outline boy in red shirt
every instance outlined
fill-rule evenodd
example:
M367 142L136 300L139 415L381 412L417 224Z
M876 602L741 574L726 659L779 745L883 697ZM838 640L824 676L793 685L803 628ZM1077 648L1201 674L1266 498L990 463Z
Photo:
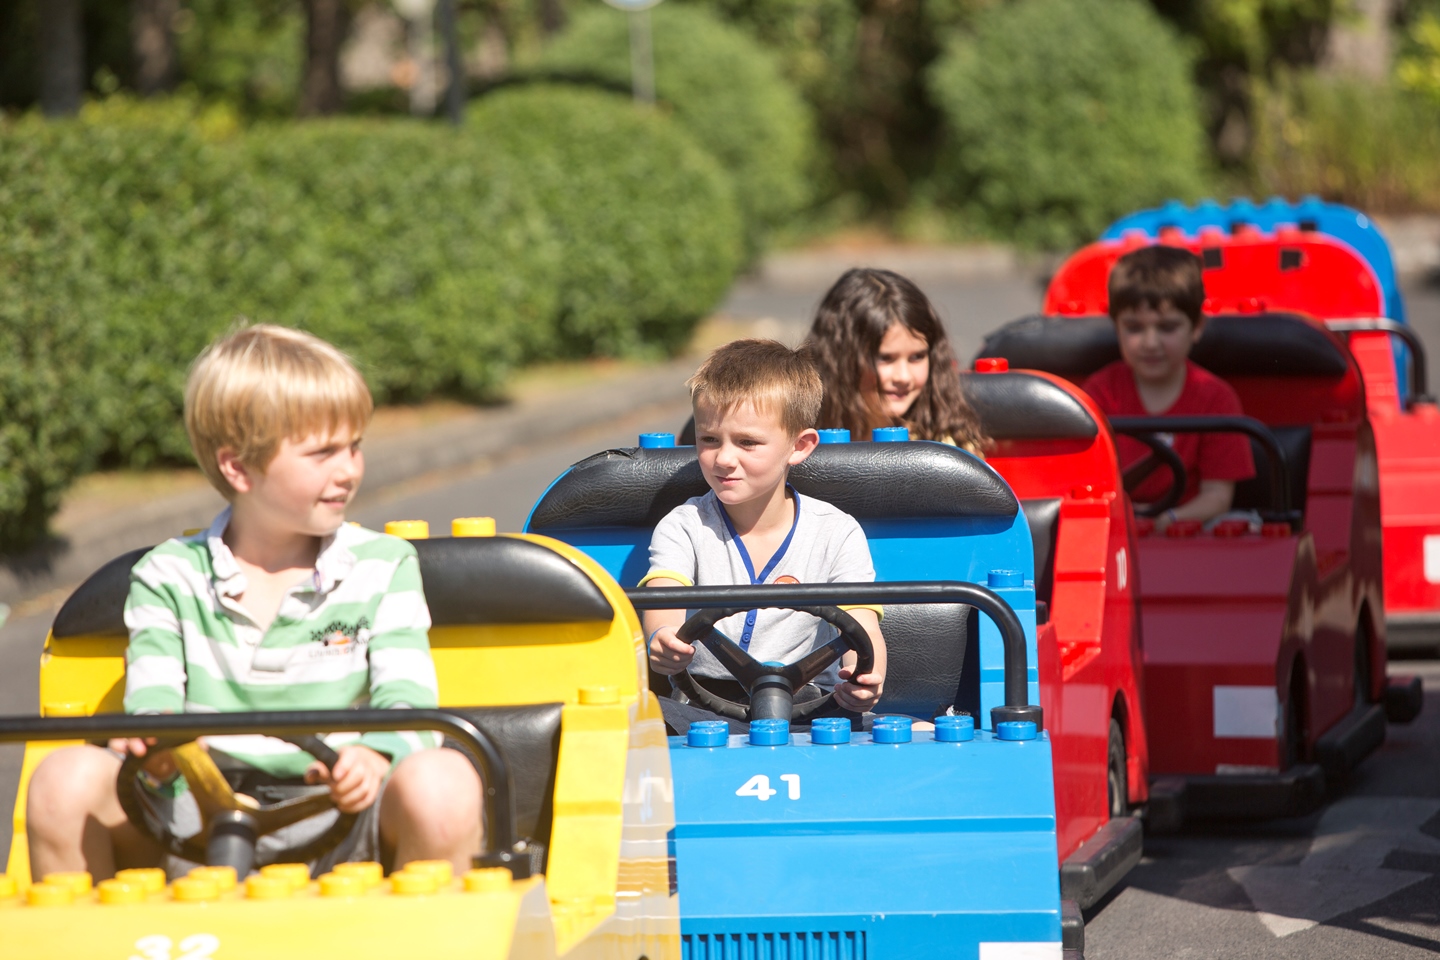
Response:
M1098 370L1083 386L1107 416L1158 416L1243 415L1239 397L1227 383L1189 360L1188 353L1203 333L1205 320L1200 311L1205 297L1200 259L1185 249L1156 245L1136 250L1119 259L1109 277L1109 313L1115 325L1122 359ZM1187 473L1187 487L1179 505L1156 519L1160 531L1178 519L1208 520L1230 510L1236 482L1255 476L1249 441L1239 433L1189 433L1160 436L1177 453ZM1138 503L1161 499L1171 482L1168 469L1154 473L1132 493ZM1118 435L1117 448L1122 468L1127 468L1150 454L1140 441Z

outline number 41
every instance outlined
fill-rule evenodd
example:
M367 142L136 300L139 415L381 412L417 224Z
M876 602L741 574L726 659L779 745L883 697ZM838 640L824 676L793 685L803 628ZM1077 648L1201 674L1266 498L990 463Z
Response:
M770 780L768 776L762 774L753 776L735 792L737 796L754 797L762 801L766 801L779 792L770 786ZM799 774L784 774L778 778L788 786L788 800L799 800L801 795L800 778Z

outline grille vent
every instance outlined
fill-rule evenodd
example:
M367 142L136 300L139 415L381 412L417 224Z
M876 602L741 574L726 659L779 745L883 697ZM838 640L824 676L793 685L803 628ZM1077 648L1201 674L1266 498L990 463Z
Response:
M681 960L867 960L865 931L803 931L791 932L681 934Z

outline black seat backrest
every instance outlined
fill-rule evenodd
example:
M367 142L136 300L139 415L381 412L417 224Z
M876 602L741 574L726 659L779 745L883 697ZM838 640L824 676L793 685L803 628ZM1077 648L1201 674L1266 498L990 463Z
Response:
M980 698L979 672L978 615L967 605L944 604L916 605L886 605L882 627L889 660L881 712L909 715L924 720L946 713L948 707L978 718Z
M1035 588L1037 601L1049 605L1052 599L1054 575L1055 549L1058 533L1058 520L1061 502L1060 498L1037 498L1020 501L1031 532L1035 561Z
M806 461L791 470L790 482L802 493L831 504L861 521L923 517L940 518L1014 517L1019 505L1006 483L979 459L941 443L861 443L821 444ZM648 532L675 507L709 490L692 447L650 449L627 448L604 451L574 465L548 489L532 511L527 527L538 532L592 528L644 528Z
M1088 410L1066 390L1045 378L1023 372L961 374L962 389L977 415L986 434L996 440L1092 440L1098 435L1098 426Z
M1285 455L1289 470L1289 493L1291 509L1303 512L1306 506L1312 433L1310 426L1274 426L1270 428ZM1251 479L1237 482L1232 508L1236 510L1277 510L1279 505L1272 502L1268 476L1268 454L1259 443L1251 438L1250 442L1256 473Z
M1191 352L1191 359L1217 376L1344 377L1350 365L1336 336L1293 313L1263 313L1249 315L1218 315L1207 318L1204 334ZM1079 380L1120 358L1112 320L1103 316L1072 317L1034 316L1012 321L987 336L977 356L1006 358L1012 367L1037 369Z

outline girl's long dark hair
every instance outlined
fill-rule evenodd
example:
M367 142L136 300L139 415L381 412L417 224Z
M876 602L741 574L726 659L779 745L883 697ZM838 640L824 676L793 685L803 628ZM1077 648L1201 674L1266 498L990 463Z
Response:
M827 293L819 306L806 342L807 351L819 370L826 389L818 426L826 428L847 428L855 440L868 440L874 427L907 425L914 439L949 440L978 453L987 443L976 415L961 391L957 363L942 324L932 304L913 282L898 274L883 269L857 268L845 272ZM926 341L929 349L929 378L904 418L893 417L881 404L878 389L863 389L866 372L874 376L874 364L884 335L896 322Z

